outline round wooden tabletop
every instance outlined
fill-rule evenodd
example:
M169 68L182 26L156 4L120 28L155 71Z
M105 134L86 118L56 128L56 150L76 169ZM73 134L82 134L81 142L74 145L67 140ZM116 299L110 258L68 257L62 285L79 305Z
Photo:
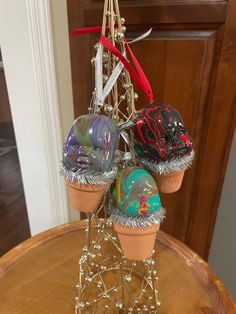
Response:
M78 277L78 262L85 239L84 224L82 220L54 228L29 239L10 251L0 259L0 314L18 313L31 314L53 314L57 313L68 314L74 313L74 299L76 295L76 285ZM235 313L234 303L224 286L204 261L182 243L160 231L157 236L155 248L157 252L158 260L159 286L159 298L161 302L159 314L178 314L211 313L228 314Z

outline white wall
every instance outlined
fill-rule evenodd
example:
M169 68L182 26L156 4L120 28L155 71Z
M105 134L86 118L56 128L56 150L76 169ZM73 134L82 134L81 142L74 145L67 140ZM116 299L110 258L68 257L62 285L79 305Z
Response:
M67 136L70 127L74 120L73 100L71 75L70 54L68 27L67 6L67 0L50 0L51 13L52 21L52 27L54 48L55 64L57 81L59 101L63 141Z
M49 0L0 0L0 42L8 91L20 162L31 232L32 235L57 225L68 221L68 208L66 192L64 181L59 175L63 138L62 131L65 119L60 116L59 98L63 95L58 93L58 85L64 84L61 79L57 84L54 54L53 40ZM65 1L58 1L57 5L62 7L65 14ZM68 72L66 78L70 85ZM63 62L68 62L68 56ZM69 46L64 46L67 51Z
M58 96L60 111L60 117L62 130L62 134L63 142L65 141L68 134L70 128L74 120L73 100L72 89L71 73L70 54L68 26L67 7L67 0L50 0L51 15L52 21L52 30L54 49L55 63L56 75L58 90ZM79 219L79 214L72 209L69 209L69 220L75 220Z
M236 224L236 155L236 133L235 131L234 139L232 144L230 157L227 169L219 208L210 253L208 262L224 283L226 287L230 292L236 303Z

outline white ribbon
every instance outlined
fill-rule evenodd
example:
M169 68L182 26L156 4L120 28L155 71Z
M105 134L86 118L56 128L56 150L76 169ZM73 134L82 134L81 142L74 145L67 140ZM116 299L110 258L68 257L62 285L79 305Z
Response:
M131 41L127 42L130 44L144 39L149 36L152 31L152 28L150 29L146 32L140 36L136 38Z
M103 89L103 47L101 43L99 43L95 60L95 103L94 101L95 107L95 112L97 112L99 107L102 106L106 98L109 94L111 90L116 82L124 66L122 62L120 61L113 70L106 84ZM133 43L141 40L145 38L151 34L152 28L151 29L135 39L129 42L129 43Z
M109 78L104 88L103 87L103 48L101 44L99 44L96 56L95 63L95 110L96 112L100 104L102 106L106 98L110 92L118 78L124 66L122 62L121 61L117 64Z
M124 131L120 131L122 132L120 133L125 142L129 147L130 144L130 138L127 132Z
M97 106L99 102L103 103L102 99L100 99L102 94L103 84L103 46L99 43L95 61L95 98L95 103Z

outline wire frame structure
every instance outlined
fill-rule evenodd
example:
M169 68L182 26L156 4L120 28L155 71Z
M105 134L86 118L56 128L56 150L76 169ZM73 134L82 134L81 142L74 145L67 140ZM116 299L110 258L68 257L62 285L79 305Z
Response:
M84 313L157 313L160 303L158 300L157 279L158 280L155 262L155 251L151 258L143 261L128 260L123 256L118 239L112 227L112 223L108 216L107 209L108 195L104 195L103 201L98 209L93 213L87 214L86 225L85 231L86 235L85 244L79 262L79 275L78 282L76 286L78 293L76 297L75 308L75 314ZM96 83L89 110L90 113L98 113L105 114L112 119L119 125L126 124L134 117L136 112L135 105L138 96L134 91L130 76L126 69L122 69L120 74L106 99L103 103L99 103L96 98ZM124 56L127 56L124 38L125 28L124 24L125 20L120 17L118 0L105 0L103 17L102 32L110 41L115 46L121 51ZM102 55L102 86L104 86L119 62L118 58L103 48ZM123 157L119 167L124 167L128 164L134 164L133 157L133 139L128 130L121 133L124 140L124 148ZM98 218L102 209L105 213L105 218ZM95 50L99 49L100 43L96 43ZM97 65L93 57L92 62L95 66L95 72Z
M75 314L84 313L157 313L160 305L158 299L157 280L158 280L155 262L155 251L152 258L142 261L137 261L129 260L123 257L119 242L112 227L112 223L109 218L98 218L99 213L105 205L106 201L106 194L102 203L99 209L94 214L88 214L86 221L86 239L79 262L79 278L76 286L78 293L76 299L75 310Z

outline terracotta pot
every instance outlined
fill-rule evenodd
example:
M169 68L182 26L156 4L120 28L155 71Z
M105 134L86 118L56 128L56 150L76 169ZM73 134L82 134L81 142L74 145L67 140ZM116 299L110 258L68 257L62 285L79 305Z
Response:
M182 184L183 179L185 171L186 170L179 170L181 171L177 171L170 174L163 175L157 174L159 173L152 172L153 177L154 177L158 187L159 192L167 193L171 193L175 192L179 190Z
M85 213L92 212L96 210L100 203L104 194L108 189L110 185L109 184L103 185L95 185L83 184L73 183L66 181L69 199L70 206L74 209Z
M151 257L154 247L155 240L156 238L156 234L160 227L160 224L155 224L149 227L145 228L128 228L114 222L113 224L114 228L118 235L123 253L126 258L133 260L143 260Z

